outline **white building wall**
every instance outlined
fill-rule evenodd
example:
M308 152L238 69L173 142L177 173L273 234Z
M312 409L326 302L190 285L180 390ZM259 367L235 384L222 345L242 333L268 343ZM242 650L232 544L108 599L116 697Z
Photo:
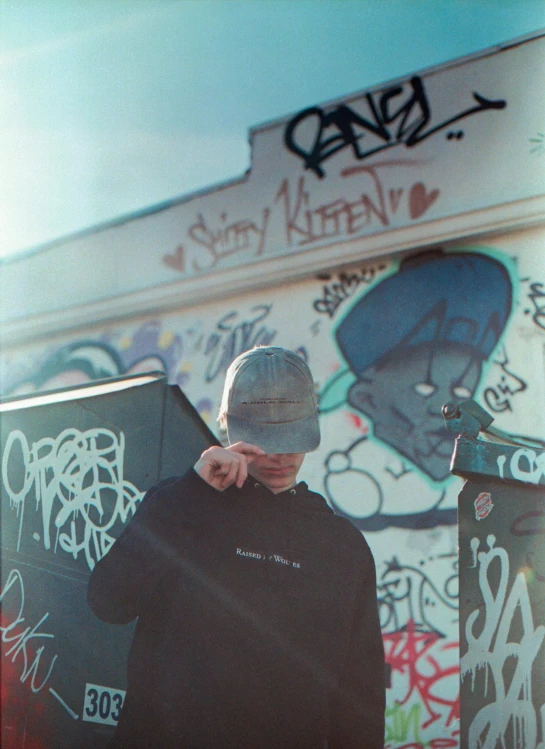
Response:
M543 223L545 215L545 96L540 85L545 77L545 39L542 35L400 79L355 96L311 108L251 131L252 166L244 178L56 243L0 264L0 344L21 343L21 337L37 336L94 321L159 309L173 309L200 301L204 294L216 296L303 277L313 272L414 247Z
M163 367L214 430L224 371L235 356L254 345L273 343L296 350L310 362L320 392L322 445L306 459L301 477L363 530L375 555L383 633L393 679L388 694L386 748L458 746L457 494L462 483L448 473L453 441L442 432L441 405L473 396L495 416L497 426L511 433L543 438L545 395L545 98L538 84L545 78L545 37L421 74L426 97L413 100L416 82L410 78L300 116L296 141L309 154L315 144L322 155L307 163L284 143L292 117L253 131L253 169L245 179L141 217L60 243L2 266L0 381L4 395L68 385L95 378ZM346 103L351 112L371 119L372 107L384 108L373 124L388 131L380 135L358 122L353 143L336 124L319 134L319 126ZM420 140L408 142L421 123ZM343 146L326 158L326 150Z
M142 318L120 325L91 327L83 331L12 352L2 358L4 391L12 393L68 385L93 377L164 367L172 383L177 382L214 430L224 372L233 357L253 344L277 343L300 352L308 361L316 377L324 412L321 417L323 439L319 450L308 456L301 476L337 509L350 517L365 533L377 562L378 589L385 644L392 671L392 685L388 692L387 747L401 747L412 741L422 746L439 737L457 746L458 655L456 498L462 482L448 475L452 440L442 440L440 407L446 400L474 396L495 416L497 427L520 434L543 437L543 408L545 404L545 230L531 230L455 246L422 260L417 287L401 256L358 264L342 272L193 306L181 312ZM376 333L366 322L376 308L388 307L396 320L413 322L416 295L433 300L429 306L447 310L436 327L416 339L401 341L388 328L380 329L383 346L389 349L387 366L368 390L377 403L373 409L348 402L349 390L358 379L339 347L337 334L351 313L359 317L347 346L372 357L377 348ZM466 270L473 263L480 271L479 286L468 288ZM454 345L451 332L463 316L463 342ZM376 376L372 364L359 380ZM485 289L495 283L494 301ZM481 333L493 329L491 344ZM506 323L487 325L494 316ZM483 357L484 346L492 346L489 356Z

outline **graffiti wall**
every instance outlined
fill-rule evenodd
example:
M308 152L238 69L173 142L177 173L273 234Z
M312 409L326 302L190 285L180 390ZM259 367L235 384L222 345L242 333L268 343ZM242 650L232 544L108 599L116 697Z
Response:
M385 648L390 669L385 746L389 749L445 748L459 746L459 686L457 498L462 483L448 472L453 440L443 426L440 407L447 401L474 397L493 414L499 427L514 434L544 437L540 411L545 403L545 231L529 230L470 245L462 244L397 255L286 285L196 306L183 312L87 331L83 334L1 353L0 372L4 396L78 383L107 376L162 368L171 383L179 384L202 417L220 437L215 420L225 371L234 356L255 345L275 343L295 350L311 365L320 395L322 442L320 448L306 458L301 477L325 496L335 511L349 518L366 536L377 563L377 588ZM27 682L21 686L28 701L34 698Z
M264 264L269 275L275 267L279 282L312 265L314 270L408 247L429 245L441 237L471 236L497 225L525 226L543 212L545 99L542 89L529 82L545 78L545 39L542 35L401 78L332 102L312 106L251 130L251 164L246 174L217 188L171 201L167 206L145 210L132 217L52 244L41 251L3 263L0 279L0 322L5 324L25 317L99 303L111 297L164 287L164 294L172 294L172 285L183 284L175 304L199 303L201 293L222 292L227 284L241 288L262 282ZM158 301L160 294L136 300L134 314ZM94 258L83 274L73 271L80 257ZM43 279L50 279L54 267L54 294L44 293ZM74 320L74 312L66 320L56 319L57 329Z
M508 455L502 454L503 445L497 445L495 451L490 453L499 469L506 465L515 469L506 476L512 483L502 483L482 477L467 482L460 497L460 588L462 593L460 605L461 703L463 707L461 725L462 746L505 749L516 746L541 748L544 746L545 684L543 677L545 666L543 595L543 503L545 499L544 451L511 448ZM526 484L513 483L520 463Z
M322 444L305 459L301 477L366 536L376 559L378 600L389 673L385 749L446 749L460 745L457 498L462 482L449 474L453 439L443 426L442 404L474 397L495 417L497 426L511 434L542 438L545 397L545 245L544 101L542 87L529 88L528 69L538 81L545 75L545 34L430 69L329 103L312 106L251 131L251 169L233 181L0 263L0 393L13 396L159 369L182 391L220 440L215 420L225 371L235 356L258 344L278 344L292 349L309 362L319 391ZM9 604L0 624L2 647L2 707L14 731L28 735L27 746L47 746L39 687L58 652L53 648L59 614L53 600L34 599L21 558L3 580L0 598ZM122 693L100 689L88 674L88 704L75 712L57 688L48 703L77 721L102 708L112 727ZM488 574L502 554L480 537L480 567ZM26 443L7 440L1 464L9 467ZM50 449L59 435L37 435L28 449ZM526 732L528 749L545 740L538 721ZM478 670L478 653L471 651L464 668L469 677ZM88 488L88 478L74 469L70 485ZM75 553L67 538L58 547L59 556ZM34 719L19 727L16 718L22 709ZM5 470L0 480L14 507ZM544 580L537 574L534 593L539 598Z
M93 388L77 388L71 400L0 412L0 525L2 533L0 576L0 619L1 696L0 743L4 749L102 749L110 740L124 700L127 680L126 662L134 630L133 625L113 628L95 618L87 604L87 587L91 571L110 548L139 507L147 488L160 480L187 469L214 439L177 387L167 385L165 376L125 378L129 386L114 392L89 395Z

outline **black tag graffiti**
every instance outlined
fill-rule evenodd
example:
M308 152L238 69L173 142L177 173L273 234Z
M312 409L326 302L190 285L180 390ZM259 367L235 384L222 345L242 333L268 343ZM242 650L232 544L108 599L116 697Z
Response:
M343 301L351 297L361 285L369 285L374 279L377 271L381 271L386 267L380 264L377 268L373 267L363 268L359 271L349 273L345 272L341 272L338 276L338 280L332 281L330 276L319 276L320 280L330 281L331 282L323 285L323 296L313 302L313 306L316 311L328 315L331 319Z
M495 385L485 389L483 395L486 406L491 410L496 413L513 410L511 400L513 396L527 389L527 383L518 375L508 368L510 362L504 346L501 351L498 359L493 362L500 367L502 373Z
M381 150L403 143L408 147L415 146L433 134L457 121L482 111L506 108L506 100L490 100L473 91L476 105L426 130L432 116L422 79L418 75L410 78L408 95L401 102L397 98L405 92L405 86L398 85L384 91L380 96L368 92L365 96L368 108L368 116L363 116L343 103L327 114L320 107L310 107L297 114L286 126L284 141L287 148L302 159L306 169L310 169L320 178L326 176L321 164L343 148L351 147L355 158L361 160ZM311 119L316 119L314 142L308 150L298 141L297 130L300 124ZM360 141L367 135L374 136L383 142L366 149L360 147ZM462 135L460 130L454 137L458 140ZM326 133L331 128L332 135Z
M208 337L205 347L204 355L209 357L205 377L207 382L213 382L219 374L225 374L228 367L235 357L257 345L270 345L277 332L267 327L263 322L268 316L272 306L264 304L253 307L249 312L253 315L248 319L244 319L238 311L232 311L223 316L216 325L215 331Z
M545 330L545 285L539 282L530 283L530 291L528 294L528 298L531 302L533 306L533 310L527 309L525 310L525 314L532 314L532 319L535 324L542 329ZM523 283L530 280L526 278L521 280Z

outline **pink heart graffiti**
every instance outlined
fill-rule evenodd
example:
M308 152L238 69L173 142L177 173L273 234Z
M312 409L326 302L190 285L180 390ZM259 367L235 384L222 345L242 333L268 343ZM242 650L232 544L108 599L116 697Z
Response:
M425 185L421 182L417 182L411 187L409 197L409 211L412 219L416 219L422 216L427 210L436 200L440 193L439 189L435 189L429 192L428 193Z
M163 257L163 261L165 265L178 271L182 273L185 271L185 261L184 250L183 246L178 246L174 254L165 254Z

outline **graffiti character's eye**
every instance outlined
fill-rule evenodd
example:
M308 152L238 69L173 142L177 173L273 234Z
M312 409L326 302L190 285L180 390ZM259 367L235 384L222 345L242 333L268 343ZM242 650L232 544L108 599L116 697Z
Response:
M472 393L467 387L460 385L454 387L452 391L454 395L458 398L467 399L471 398Z
M431 383L427 382L421 382L414 385L415 392L422 396L426 398L432 395L437 390L436 386Z

